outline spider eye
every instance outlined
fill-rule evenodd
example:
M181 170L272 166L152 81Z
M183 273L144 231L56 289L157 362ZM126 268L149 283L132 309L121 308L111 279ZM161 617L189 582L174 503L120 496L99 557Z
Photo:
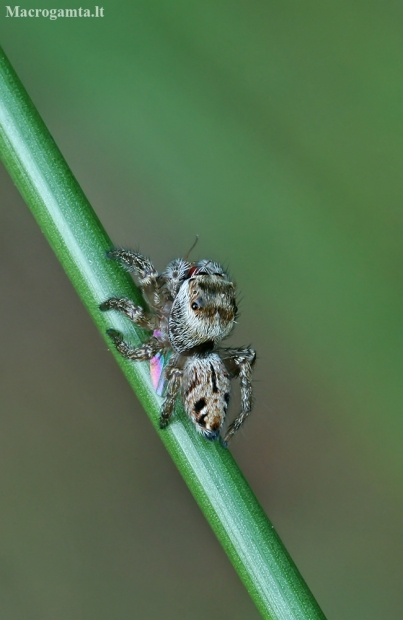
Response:
M191 307L194 311L195 310L199 309L199 304L197 302L193 302L191 305Z

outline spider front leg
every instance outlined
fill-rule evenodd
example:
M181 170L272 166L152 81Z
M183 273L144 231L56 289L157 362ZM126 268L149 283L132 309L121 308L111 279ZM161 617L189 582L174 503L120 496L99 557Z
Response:
M171 364L166 368L167 390L165 399L161 409L160 420L160 428L162 429L166 428L173 413L174 408L181 385L183 373L183 371L179 368Z
M224 349L220 351L221 356L226 367L233 377L239 376L241 392L241 411L228 428L227 432L224 439L226 445L243 424L248 416L252 408L252 385L251 381L252 373L252 367L256 359L256 352L249 347L244 349Z
M164 302L160 294L159 275L150 259L138 252L133 250L121 249L117 248L107 252L108 258L116 260L128 271L134 272L138 279L141 290L149 300L152 306L157 309L161 308Z
M144 329L152 331L155 329L155 317L147 312L140 306L135 305L132 301L126 298L111 298L100 305L100 311L116 310L122 313L137 325Z
M134 347L127 343L116 329L108 329L107 332L114 344L116 348L123 357L132 361L144 361L149 360L156 355L156 354L161 348L159 341L153 337L150 338L139 347Z

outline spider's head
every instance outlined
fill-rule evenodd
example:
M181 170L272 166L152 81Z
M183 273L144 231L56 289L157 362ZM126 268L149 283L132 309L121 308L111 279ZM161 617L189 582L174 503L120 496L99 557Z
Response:
M229 335L234 326L237 310L234 285L218 265L211 263L204 265L208 261L202 261L193 268L188 279L183 282L174 300L169 319L169 335L173 348L182 354L205 343L217 344ZM215 268L215 273L210 272Z

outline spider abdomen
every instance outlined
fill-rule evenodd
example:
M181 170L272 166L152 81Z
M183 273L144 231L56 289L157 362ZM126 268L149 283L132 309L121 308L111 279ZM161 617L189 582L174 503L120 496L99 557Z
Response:
M183 367L182 390L183 401L186 412L194 423L198 432L202 434L206 439L217 439L224 422L230 397L230 377L218 353L210 353L202 356L189 357Z

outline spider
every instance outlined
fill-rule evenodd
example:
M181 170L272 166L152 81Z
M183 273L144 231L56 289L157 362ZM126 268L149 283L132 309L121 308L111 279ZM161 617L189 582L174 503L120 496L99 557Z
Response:
M145 310L127 298L112 297L100 305L101 311L114 310L121 312L137 325L153 333L142 346L135 348L125 341L120 333L113 329L106 330L117 349L125 358L135 361L150 360L155 369L159 358L170 358L163 372L165 381L164 398L160 415L160 429L167 427L173 413L177 397L181 394L186 413L194 423L197 431L209 440L219 440L225 447L242 425L252 409L252 393L251 376L256 354L252 348L223 348L219 346L222 340L228 336L234 327L237 314L235 287L221 266L210 260L189 263L187 258L178 258L170 262L164 271L159 275L150 259L135 251L124 249L113 249L107 253L108 258L116 260L127 270L134 273L138 280L143 297L149 309ZM219 432L224 424L230 396L230 382L233 377L239 377L241 390L241 411L228 428L223 441Z

